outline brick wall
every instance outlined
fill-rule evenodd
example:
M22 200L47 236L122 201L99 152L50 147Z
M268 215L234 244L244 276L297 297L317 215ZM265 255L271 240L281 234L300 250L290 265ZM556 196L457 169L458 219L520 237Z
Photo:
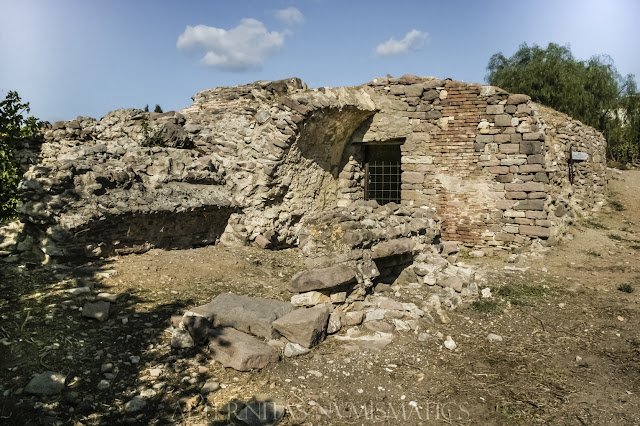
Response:
M560 130L555 129L562 120L556 119L556 124L545 124L536 106L527 95L511 94L495 87L444 80L406 76L399 79L388 78L376 79L369 85L379 111L355 133L345 155L341 187L348 191L344 204L363 197L362 158L358 156L359 148L364 144L398 138L406 138L402 148L402 203L406 205L432 207L442 219L442 239L459 241L470 247L491 247L504 248L523 245L537 238L547 239L561 230L561 219L549 220L549 212L554 211L559 194L572 194L586 199L574 202L576 210L588 208L603 195L604 184L598 176L594 192L593 176L584 176L595 167L604 170L604 141L582 140L580 135L592 137L593 129L571 125L562 125ZM581 149L595 152L590 165L578 165L574 168L580 176L575 191L567 190L568 172L566 159L558 157L568 141L584 144Z

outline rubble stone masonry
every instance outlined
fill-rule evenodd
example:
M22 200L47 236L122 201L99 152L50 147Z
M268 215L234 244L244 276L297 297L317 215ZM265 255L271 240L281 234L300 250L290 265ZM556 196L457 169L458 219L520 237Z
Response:
M194 104L178 112L159 114L117 109L99 120L85 117L53 124L44 134L44 143L28 159L22 187L24 201L19 209L25 226L17 248L43 262L53 258L100 256L132 252L150 247L179 248L218 242L280 247L298 245L303 234L306 242L326 239L308 227L332 210L340 213L329 217L342 217L358 210L358 221L350 226L349 239L370 246L390 235L414 237L440 233L440 238L479 248L509 248L560 235L576 216L602 205L605 196L605 140L599 132L568 117L533 103L528 96L508 93L496 87L408 75L400 78L379 78L358 87L309 89L298 78L205 90L194 96ZM401 205L378 206L365 200L365 152L371 145L401 144ZM360 228L372 238L353 238ZM412 227L410 218L422 218L421 227ZM384 224L370 218L385 216Z

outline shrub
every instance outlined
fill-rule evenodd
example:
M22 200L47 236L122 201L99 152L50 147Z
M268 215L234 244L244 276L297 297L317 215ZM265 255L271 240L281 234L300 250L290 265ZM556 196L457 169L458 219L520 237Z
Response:
M18 193L17 189L20 179L18 166L15 159L15 144L20 142L20 140L32 136L37 133L39 124L36 118L32 117L25 118L24 114L30 112L29 102L23 103L17 92L9 91L5 99L0 102L0 222L13 218L15 214L15 209L18 202Z

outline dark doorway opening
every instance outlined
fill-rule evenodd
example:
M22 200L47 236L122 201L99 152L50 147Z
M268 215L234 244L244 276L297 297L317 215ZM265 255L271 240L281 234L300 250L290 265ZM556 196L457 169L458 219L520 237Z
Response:
M365 200L375 200L381 205L393 202L400 203L401 199L401 153L400 146L403 141L399 140L382 144L368 145L365 148Z

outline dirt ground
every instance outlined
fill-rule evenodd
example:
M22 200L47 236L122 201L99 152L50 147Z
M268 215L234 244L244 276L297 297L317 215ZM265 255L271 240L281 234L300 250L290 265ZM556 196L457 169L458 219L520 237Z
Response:
M419 332L399 332L384 348L356 344L331 336L308 354L274 363L259 371L241 373L214 363L203 349L171 350L168 317L208 301L223 291L289 300L286 284L295 272L304 269L303 258L295 249L272 252L249 248L209 247L180 251L152 251L93 264L51 269L0 263L0 424L228 424L224 404L266 396L288 408L282 424L390 424L560 424L567 425L640 424L640 170L610 172L609 204L591 218L577 218L570 236L549 250L471 259L462 253L458 259L482 272L494 297L449 311L450 323L422 320ZM67 375L67 387L61 395L48 397L27 396L23 390L33 374L51 370ZM114 304L108 320L102 323L81 317L80 308L100 291L131 294L128 300ZM402 301L427 300L430 288L413 286L391 296ZM141 412L126 413L124 403L145 391L147 405ZM214 378L222 387L206 397L199 396L203 382ZM91 294L73 296L64 290L84 284L96 286ZM443 346L445 336L451 336L458 346L453 351ZM108 389L97 388L105 373L111 374ZM490 332L502 337L502 341L488 341Z

